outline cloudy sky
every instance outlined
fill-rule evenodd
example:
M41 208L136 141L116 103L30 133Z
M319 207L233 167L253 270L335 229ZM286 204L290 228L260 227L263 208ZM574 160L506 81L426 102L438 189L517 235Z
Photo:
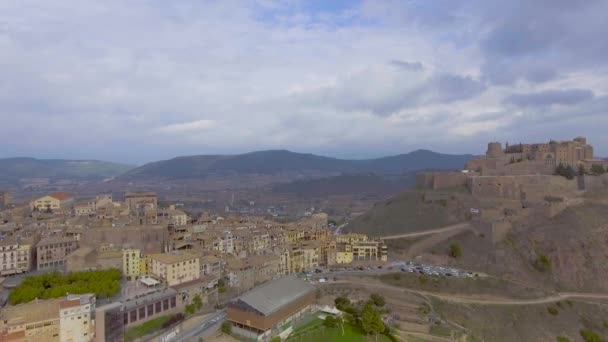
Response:
M1 0L0 11L0 157L27 156L50 158L90 158L137 163L191 154L236 153L265 149L285 149L340 157L361 158L388 155L424 148L449 153L482 153L488 140L505 142L542 141L586 135L600 155L608 156L608 1L600 0L504 0L298 1L245 0L239 1L167 1Z

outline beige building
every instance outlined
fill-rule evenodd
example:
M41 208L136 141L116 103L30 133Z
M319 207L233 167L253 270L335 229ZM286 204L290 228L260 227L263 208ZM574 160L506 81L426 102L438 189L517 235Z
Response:
M64 192L56 192L42 197L35 200L30 203L31 210L46 211L50 210L52 211L68 209L70 207L74 200L72 195L68 193Z
M79 243L72 238L66 237L47 237L38 242L36 249L37 253L37 269L41 270L50 268L63 267L66 263L67 256L79 248Z
M360 241L353 244L352 243L353 261L379 261L386 262L388 254L387 246L383 242L379 241Z
M18 240L13 237L9 237L0 241L0 276L17 274L27 272L32 268L33 254L33 240L27 239Z
M14 306L6 306L0 313L0 341L16 341L39 342L44 341L79 342L92 341L94 337L94 322L95 296L91 294L84 294L80 295L69 295L64 298L48 300L38 300Z
M173 286L200 278L200 261L198 256L189 253L178 251L172 251L174 252L159 254L153 254L148 257L149 263L149 274L165 281L169 286Z
M122 251L116 248L104 246L103 245L95 249L86 246L78 248L78 249L67 256L66 261L66 270L69 272L73 272L87 270L98 270L115 268L116 269L122 269L123 264Z

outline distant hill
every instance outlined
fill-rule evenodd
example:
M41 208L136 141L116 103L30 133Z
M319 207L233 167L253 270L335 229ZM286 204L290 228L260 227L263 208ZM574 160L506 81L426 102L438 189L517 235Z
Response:
M290 174L294 176L336 176L342 174L359 174L364 173L387 174L402 174L407 172L428 169L444 170L449 169L462 169L466 161L473 157L472 155L454 155L442 154L426 150L418 150L410 153L374 159L358 160L340 159L309 154L297 153L285 150L268 150L236 155L207 155L179 157L167 160L150 163L134 169L121 176L122 179L143 179L147 178L164 179L196 179L211 175L233 175L256 174L268 175L283 174Z
M73 160L51 159L19 158L8 158L4 159L0 159L0 181L7 183L17 182L19 179L30 178L48 178L53 180L66 179L90 179L92 180L113 177L124 173L134 167L129 165L93 160Z

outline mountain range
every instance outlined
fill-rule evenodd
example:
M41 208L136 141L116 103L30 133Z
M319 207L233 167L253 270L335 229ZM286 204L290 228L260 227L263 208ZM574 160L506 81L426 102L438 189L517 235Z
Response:
M0 182L7 183L12 183L16 182L20 179L35 178L48 178L52 180L60 180L64 179L79 180L97 180L120 175L133 168L134 166L116 163L94 160L75 160L53 159L39 159L23 157L11 158L0 159Z
M333 176L343 174L401 174L413 171L428 169L442 170L451 169L461 169L467 160L474 155L456 155L442 154L427 150L419 150L404 154L380 158L359 160L334 158L293 152L285 150L268 150L234 155L205 155L177 157L172 159L149 163L131 170L118 178L123 179L195 179L213 175L235 175L254 174L267 175L290 174L304 176Z

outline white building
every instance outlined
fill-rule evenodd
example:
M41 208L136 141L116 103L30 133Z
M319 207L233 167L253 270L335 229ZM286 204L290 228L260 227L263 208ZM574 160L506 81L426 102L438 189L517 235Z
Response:
M66 299L60 303L60 341L65 342L85 342L93 340L94 328L95 296L92 294L84 294L82 295L68 295Z

